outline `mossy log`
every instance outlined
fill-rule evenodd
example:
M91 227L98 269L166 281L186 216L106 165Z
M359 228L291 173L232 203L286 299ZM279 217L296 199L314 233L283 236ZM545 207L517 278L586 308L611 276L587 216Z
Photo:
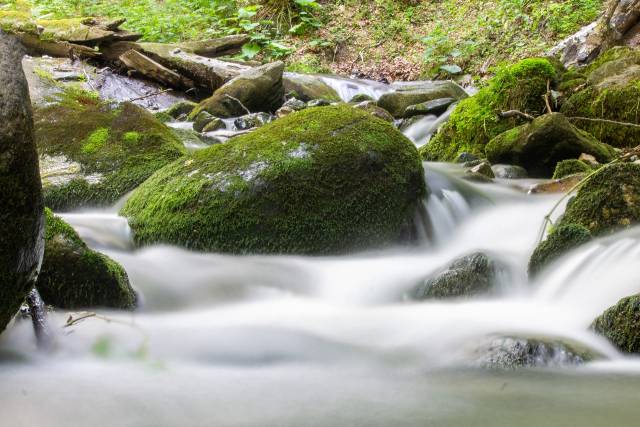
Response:
M137 71L147 77L163 84L167 86L172 87L187 89L194 87L194 82L167 68L149 58L143 54L135 50L131 50L121 55L118 59L127 67Z

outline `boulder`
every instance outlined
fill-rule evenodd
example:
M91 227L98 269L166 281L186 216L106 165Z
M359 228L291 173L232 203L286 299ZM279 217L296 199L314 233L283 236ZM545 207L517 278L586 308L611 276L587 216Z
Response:
M0 30L0 117L2 124L0 128L0 215L0 333L3 331L35 284L43 252L43 231L44 225L42 196L35 141L31 107L26 79L21 67L22 51L18 44Z
M197 106L197 104L191 101L181 101L171 106L167 111L166 109L166 113L174 119L179 119L179 118L188 116Z
M525 179L529 176L526 170L520 166L512 165L497 164L492 166L491 167L493 172L496 178L503 179Z
M496 337L490 339L476 350L476 365L486 369L509 370L527 368L542 368L580 365L598 358L596 354L580 346L571 344L558 339L513 337Z
M565 212L560 221L559 225L572 224L579 224L588 229L593 236L605 235L621 229L636 225L640 220L640 165L628 163L605 165L582 186L574 199L569 203Z
M468 167L466 171L467 174L476 175L480 175L491 180L495 178L495 175L489 162L485 160L486 161L479 161L478 163Z
M553 179L560 179L572 175L576 174L580 174L584 175L587 174L593 170L591 166L580 160L576 159L570 159L561 161L557 164L553 175Z
M530 123L514 128L499 135L490 141L485 150L488 160L493 163L505 163L514 164L524 167L532 177L548 177L552 176L557 163L566 159L576 159L583 153L593 154L599 161L606 163L615 158L616 152L612 147L601 143L587 133L575 127L561 113L552 113L538 117Z
M640 127L627 126L610 122L594 121L592 119L602 119L623 123L640 124L640 117L637 113L637 100L640 96L640 51L634 49L618 47L605 53L586 69L588 84L568 98L562 105L560 111L568 117L577 117L573 123L591 134L599 140L615 147L635 147L640 139Z
M545 111L545 103L543 97L547 92L547 84L557 79L559 72L549 59L531 58L519 62L513 65L499 68L495 76L475 95L459 102L447 123L442 126L440 130L420 151L425 160L436 161L453 161L463 152L469 153L479 158L485 158L485 147L489 141L504 132L524 123L521 117L498 118L495 112L517 110L534 115L538 115Z
M624 298L615 305L607 310L600 316L594 320L592 327L595 331L606 338L619 349L624 352L637 354L640 353L640 295L636 295L630 297Z
M48 106L35 109L34 117L45 203L48 207L60 211L75 209L80 207L109 205L113 203L143 182L156 171L184 154L184 147L169 128L157 120L151 113L131 103L117 104L100 101L96 93L68 88L63 92L57 95Z
M36 286L45 302L59 308L72 310L97 307L121 309L133 309L136 304L136 295L129 282L126 272L120 265L106 256L90 249L70 226L47 209L46 214L45 252L41 272Z
M372 248L405 239L414 214L426 192L422 164L413 145L390 124L344 104L336 106L310 108L290 115L230 141L194 153L160 170L132 194L120 213L128 218L138 244L169 243L197 250L233 253L266 253L333 254Z
M440 115L444 113L451 105L457 101L457 99L448 97L450 98L443 98L425 102L407 107L405 111L405 117L410 117L418 115Z
M375 103L375 99L369 95L361 93L353 96L349 101L349 103L353 104L357 104L368 101L374 101Z
M577 224L568 224L555 227L546 239L537 246L530 259L528 266L528 272L530 277L534 277L548 265L566 253L592 240L591 232L585 227Z
M224 118L236 117L247 114L247 109L251 112L275 112L281 107L284 101L283 75L284 63L276 62L248 70L233 79L214 92L211 97L201 102L197 108L191 113L191 117L196 117L200 112L205 111L217 117Z
M431 82L405 83L396 85L394 91L382 95L378 101L378 105L386 110L397 118L402 118L407 116L407 109L412 106L430 101L438 100L444 98L452 98L456 100L462 99L468 96L462 87L451 81L435 81Z
M293 73L285 73L283 79L284 90L287 94L292 93L297 98L303 101L307 102L315 100L324 100L330 102L341 102L339 94L333 88L323 81L321 77L313 75Z
M495 262L484 253L475 253L456 260L445 270L438 274L434 277L427 280L414 291L413 298L419 300L432 299L466 298L490 293L496 284L498 272L503 268Z
M253 113L238 118L234 120L234 126L239 130L246 130L254 128L260 127L272 121L273 117L267 113Z
M206 111L202 111L196 115L193 119L193 130L197 132L202 132L208 124L217 118Z

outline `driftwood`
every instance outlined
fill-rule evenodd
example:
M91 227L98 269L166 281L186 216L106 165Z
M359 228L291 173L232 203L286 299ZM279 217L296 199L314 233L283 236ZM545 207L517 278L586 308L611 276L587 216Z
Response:
M23 33L16 36L26 48L29 53L39 55L46 55L54 57L63 57L87 59L100 57L102 55L96 50L87 46L75 44L68 42L64 42L42 41L39 37L32 34Z
M146 77L161 83L167 86L184 89L194 88L194 82L171 70L154 61L143 54L135 50L130 50L120 56L119 60L129 68L137 71Z

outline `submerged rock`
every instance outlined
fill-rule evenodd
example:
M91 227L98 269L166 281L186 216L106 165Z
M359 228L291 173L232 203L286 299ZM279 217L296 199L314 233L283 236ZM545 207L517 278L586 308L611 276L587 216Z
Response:
M640 220L640 165L626 163L622 164L614 164L603 167L582 186L574 199L569 203L565 212L560 221L559 225L578 224L586 228L595 236L604 235L637 224Z
M580 174L587 174L592 171L592 167L584 162L580 160L576 159L571 159L567 160L563 160L557 164L553 175L553 179L560 179L571 175Z
M439 100L446 98L452 98L456 100L462 99L468 96L462 87L451 81L434 81L432 82L404 83L398 86L395 91L383 94L378 101L378 105L386 110L397 118L407 117L407 109L412 106L430 101Z
M579 365L595 359L596 355L589 351L556 339L509 337L495 337L480 347L475 351L479 355L475 364L487 369L510 370L524 368L559 367L564 366Z
M184 148L173 132L147 111L131 103L117 104L101 102L94 93L69 89L54 98L55 102L45 107L37 108L34 113L37 146L40 155L45 204L49 207L60 211L73 209L85 206L107 205L113 203L144 181L160 168L183 155Z
M426 192L422 164L413 145L391 125L347 105L306 109L271 123L251 133L193 154L162 169L133 193L121 213L128 218L138 244L163 242L200 250L236 253L274 253L331 254L376 247L403 238L419 203Z
M530 123L504 132L489 142L486 147L487 158L493 163L505 163L514 164L524 167L530 175L540 177L551 177L558 162L568 159L576 159L583 153L594 155L600 162L610 162L616 155L615 150L611 147L598 141L587 133L575 127L561 113L553 113L538 117Z
M465 297L466 298L490 293L496 285L498 274L504 268L483 253L474 253L454 261L447 269L436 276L426 281L414 291L414 298L419 300L428 299L441 299Z
M520 166L512 165L497 164L492 166L491 167L493 172L496 178L503 179L524 179L528 178L527 170Z
M489 141L502 133L523 123L521 118L499 119L496 115L497 111L519 110L534 115L542 113L545 109L544 96L547 91L547 83L555 81L559 73L549 60L540 58L522 60L516 64L499 69L495 77L475 95L459 102L449 120L421 151L423 159L433 161L454 161L461 153L466 152L480 158L485 157L485 146Z
M592 327L595 331L606 338L613 344L623 352L636 354L640 353L640 295L635 295L621 300L614 306L608 309L592 323Z
M538 245L531 256L528 267L528 272L530 277L534 277L548 265L566 253L592 240L592 236L588 229L583 226L575 224L560 225L554 229L545 240Z
M128 276L123 268L109 257L88 248L73 229L60 218L47 209L46 214L46 240L44 257L41 272L36 285L46 303L62 309L75 309L100 307L122 309L133 309L136 304L136 295L129 282Z
M283 75L284 63L276 62L246 71L216 90L212 96L200 103L198 107L191 113L191 117L196 117L200 112L205 111L216 117L225 118L237 117L247 113L247 109L251 112L274 112L280 108L284 101Z
M31 108L27 83L21 67L22 51L18 44L0 30L0 118L2 122L0 129L0 322L0 334L18 310L28 292L34 287L43 253L43 206Z

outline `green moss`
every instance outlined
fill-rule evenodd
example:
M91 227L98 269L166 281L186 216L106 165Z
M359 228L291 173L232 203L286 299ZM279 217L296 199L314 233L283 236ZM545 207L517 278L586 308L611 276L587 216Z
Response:
M564 160L558 163L554 172L553 179L560 179L571 175L591 172L592 170L591 166L582 161L575 159L571 159L567 160Z
M635 295L621 300L614 306L607 310L593 322L592 327L595 331L605 337L623 352L632 353L640 353L640 295Z
M562 105L561 112L570 117L580 117L602 119L628 123L640 124L640 72L638 65L640 61L640 52L627 48L614 48L601 55L596 61L587 68L589 84L583 89L569 97ZM593 135L601 141L616 147L634 147L640 139L640 128L611 123L575 120L574 123Z
M593 155L599 162L608 163L616 157L616 152L612 147L601 143L587 133L574 126L560 113L553 113L540 116L531 122L508 131L491 140L486 146L485 153L488 160L495 164L512 164L524 167L531 176L544 177L551 177L558 162L567 159L576 159L583 153Z
M82 145L81 150L84 154L93 154L100 150L107 142L109 138L109 128L98 128L89 135Z
M622 228L626 228L640 221L640 165L626 163L609 165L602 168L583 185L574 199L568 206L559 224L578 224L584 226L595 236L607 234Z
M160 121L161 123L165 123L172 122L173 121L173 117L172 117L168 114L165 112L157 112L153 114L159 122Z
M566 253L588 242L592 239L591 234L588 229L583 226L575 224L566 224L555 228L544 241L540 243L533 253L530 259L528 269L529 275L532 277L536 275L546 266Z
M41 156L61 157L80 165L80 173L60 182L43 175L44 192L46 205L57 210L66 210L88 205L103 205L112 203L137 186L157 170L184 154L184 147L169 128L157 121L154 116L141 108L129 103L119 105L102 102L92 93L73 88L68 88L53 98L48 106L37 108L34 114L38 149Z
M192 154L162 169L136 190L123 208L122 215L127 216L139 244L162 242L181 245L192 249L222 252L328 254L374 247L399 239L410 222L419 201L425 194L423 169L415 147L390 124L346 105L305 109L266 125L252 133Z
M122 309L131 309L135 307L136 301L135 291L131 287L126 273L122 267L108 257L88 248L72 227L55 215L48 208L46 211L45 253L41 271L37 283L37 287L46 303L63 309L74 309L98 307L104 307Z
M543 97L547 90L547 83L555 81L558 76L556 69L549 60L541 58L532 58L521 61L514 65L499 68L494 78L475 95L460 102L452 114L449 120L428 144L420 150L424 160L441 161L453 161L460 153L467 152L479 157L485 157L485 146L492 139L504 132L522 123L519 118L497 119L496 111L519 110L534 115L542 113L545 108Z
M168 116L174 119L178 119L180 117L184 115L188 115L197 107L196 103L189 101L180 101L173 105L168 109L165 112Z

